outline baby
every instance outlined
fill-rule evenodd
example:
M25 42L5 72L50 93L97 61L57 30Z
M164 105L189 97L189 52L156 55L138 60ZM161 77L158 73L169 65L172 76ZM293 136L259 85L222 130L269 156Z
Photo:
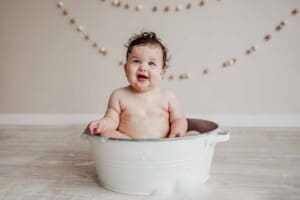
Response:
M169 90L160 88L159 83L164 77L167 66L166 64L167 58L167 50L155 33L151 32L144 32L129 39L126 60L124 67L125 72L129 85L115 90L111 94L106 112L102 119L93 121L88 124L86 131L92 134L100 134L103 136L117 138L153 138L176 137L185 136L187 131L187 121L181 109L177 99L173 92Z

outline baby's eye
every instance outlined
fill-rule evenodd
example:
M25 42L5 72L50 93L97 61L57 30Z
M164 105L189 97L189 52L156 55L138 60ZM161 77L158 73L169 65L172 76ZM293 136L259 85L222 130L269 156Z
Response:
M156 66L156 63L152 62L149 62L149 65L152 66Z
M131 62L136 63L140 63L140 61L141 60L135 59Z

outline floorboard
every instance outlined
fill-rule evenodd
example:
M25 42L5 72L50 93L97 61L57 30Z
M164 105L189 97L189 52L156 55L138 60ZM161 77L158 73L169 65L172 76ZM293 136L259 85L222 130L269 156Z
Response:
M230 141L217 144L211 170L211 176L208 182L200 187L197 194L177 194L169 197L153 196L134 196L115 193L103 188L98 184L95 166L90 154L88 142L79 136L84 126L42 126L0 125L0 199L9 200L42 200L46 199L67 200L94 200L98 199L117 200L129 199L134 200L175 199L208 200L213 199L232 200L236 199L251 200L269 199L276 200L300 200L300 128L274 128L270 127L262 128L245 127L241 128L227 127L231 134Z

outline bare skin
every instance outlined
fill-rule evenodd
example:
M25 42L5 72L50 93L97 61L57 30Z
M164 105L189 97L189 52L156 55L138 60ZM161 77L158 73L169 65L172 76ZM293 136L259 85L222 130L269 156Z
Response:
M177 137L186 135L187 127L187 121L181 109L177 99L173 92L160 88L158 84L163 77L165 72L162 66L162 50L156 45L151 45L142 45L134 46L130 54L124 67L126 75L129 85L125 87L117 89L111 94L106 112L102 119L90 122L87 128L88 132L92 134L101 134L102 136L120 138L152 138Z

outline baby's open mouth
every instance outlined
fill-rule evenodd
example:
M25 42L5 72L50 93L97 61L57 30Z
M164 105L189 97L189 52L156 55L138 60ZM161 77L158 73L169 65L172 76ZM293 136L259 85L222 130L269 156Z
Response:
M139 74L138 73L137 78L140 82L141 81L148 79L149 78L145 75Z

